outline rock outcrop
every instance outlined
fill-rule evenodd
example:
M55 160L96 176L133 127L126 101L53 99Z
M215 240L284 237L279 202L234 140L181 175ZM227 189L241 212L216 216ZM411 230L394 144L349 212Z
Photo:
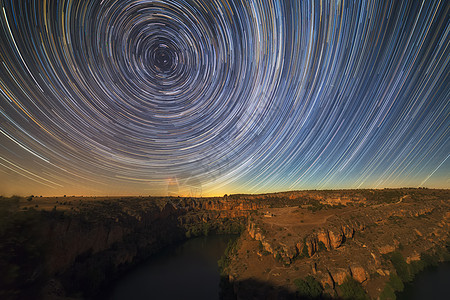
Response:
M305 247L309 257L320 251L326 250L330 251L340 247L347 239L352 239L354 235L359 229L364 228L359 225L351 224L344 224L339 227L320 228L314 232L306 232L299 240L291 239L283 243L275 241L266 237L263 233L263 229L259 227L257 223L249 220L247 227L247 232L251 238L261 242L262 248L275 257L281 257L286 264L290 264L292 260L296 258L303 253Z
M450 259L450 199L448 190L427 191L419 190L408 190L409 194L403 194L400 189L381 193L373 192L372 202L335 208L328 206L319 210L317 204L279 207L262 210L250 217L247 227L247 234L241 236L239 243L240 247L227 270L234 282L245 282L249 279L270 282L274 289L290 290L295 295L296 286L293 279L311 276L322 285L327 294L337 297L341 296L341 285L352 277L368 294L370 298L377 299L393 273L399 276L398 272L403 272L403 276L411 276L431 260ZM235 285L235 291L239 299L240 293L239 285ZM390 199L382 196L393 195Z

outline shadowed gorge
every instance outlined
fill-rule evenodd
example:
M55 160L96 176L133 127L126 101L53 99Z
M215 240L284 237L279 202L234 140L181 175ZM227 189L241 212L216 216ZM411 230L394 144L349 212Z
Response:
M45 245L45 259L35 258L34 264L28 265L27 259L18 263L30 269L24 276L32 277L25 280L11 273L12 286L5 285L6 292L12 295L18 292L24 292L22 284L37 275L58 277L58 282L51 281L48 289L57 291L60 283L69 294L81 292L85 296L95 296L103 285L116 278L119 274L133 265L144 260L164 247L184 240L188 237L212 234L240 233L245 226L245 221L250 212L263 206L248 200L228 201L218 198L209 199L171 198L85 198L66 197L56 198L33 198L29 200L17 197L10 199L2 199L9 204L5 215L13 211L11 222L4 224L5 240L8 234L16 235L16 224L26 227L27 223L22 224L22 215L32 215L36 220L36 232L31 241L26 241L18 246L27 248L32 241L39 241ZM3 261L8 264L10 259L5 251ZM28 258L27 252L17 259ZM9 267L12 271L16 266L11 264Z

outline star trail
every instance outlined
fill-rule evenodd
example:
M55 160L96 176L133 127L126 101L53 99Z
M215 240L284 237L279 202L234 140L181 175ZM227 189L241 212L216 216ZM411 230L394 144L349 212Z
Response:
M195 1L173 0L164 1L2 0L0 16L0 194L35 194L136 195L252 193L303 189L411 187L423 186L448 188L450 183L449 136L450 92L449 3L445 1L241 1L225 0Z

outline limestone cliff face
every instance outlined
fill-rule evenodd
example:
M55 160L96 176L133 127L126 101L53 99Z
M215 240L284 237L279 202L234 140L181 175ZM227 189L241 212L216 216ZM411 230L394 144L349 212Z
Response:
M264 230L259 227L257 223L249 220L247 227L247 232L251 238L261 242L263 249L273 255L273 257L281 257L286 264L290 264L293 259L297 258L300 254L304 253L304 247L306 249L308 256L312 256L320 250L326 250L330 251L339 247L348 239L352 239L355 233L359 230L363 230L364 227L359 224L343 224L339 227L331 226L328 228L320 228L312 232L306 232L299 240L289 239L289 241L279 242L274 241L268 238L263 234ZM321 249L321 242L326 249Z
M79 212L64 213L60 211L46 212L45 237L48 247L48 257L46 261L46 271L52 276L59 278L69 293L81 290L87 294L95 293L96 289L80 285L79 282L90 281L92 285L97 284L97 288L105 282L112 279L129 266L141 261L166 246L186 239L186 232L190 227L208 226L214 230L216 226L228 225L228 230L235 230L237 224L244 223L252 210L263 207L255 203L244 201L238 201L228 202L221 199L210 200L198 199L171 198L158 201L141 199L108 200L108 202L94 202L85 204ZM97 274L95 278L88 278L91 273ZM200 230L197 234L204 234Z
M97 253L108 248L114 243L121 241L125 235L130 234L130 229L113 224L105 224L101 223L95 224L85 224L79 220L70 218L59 221L54 221L47 225L47 235L49 247L47 267L50 274L61 272L70 267L75 260L80 254L87 253Z
M182 213L170 204L168 204L161 209L156 206L149 207L145 210L138 212L129 209L125 209L121 212L104 218L96 218L94 214L92 219L86 219L84 214L76 215L60 216L56 218L49 216L48 220L46 234L46 238L48 242L48 252L47 269L50 274L54 274L63 272L72 265L77 258L81 255L93 255L109 249L113 245L122 243L125 237L144 231L150 234L157 230L161 230L170 236L174 235L170 231L176 227L176 217ZM134 247L128 247L128 253L117 253L117 257L113 258L115 265L127 263L131 262L136 255L139 248L158 243L156 237L144 240L136 239ZM164 245L158 245L159 248ZM147 234L144 238L148 238Z

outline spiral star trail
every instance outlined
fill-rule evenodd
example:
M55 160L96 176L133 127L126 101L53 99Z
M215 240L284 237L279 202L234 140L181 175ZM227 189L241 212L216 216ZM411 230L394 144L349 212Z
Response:
M300 189L375 188L412 186L449 187L450 41L449 3L445 1L238 1L227 0L195 1L175 0L161 1L1 0L0 20L0 194L164 195L168 192L187 194L194 189L207 196L227 193L256 193Z

